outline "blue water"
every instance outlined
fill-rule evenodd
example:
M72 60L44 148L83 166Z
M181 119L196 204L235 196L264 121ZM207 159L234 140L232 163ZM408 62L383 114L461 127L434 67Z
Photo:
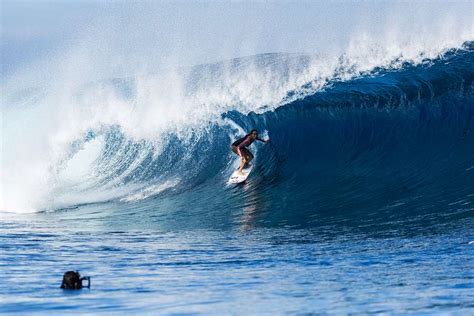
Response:
M410 228L401 228L385 235L362 233L358 230L335 225L309 229L252 227L248 222L251 215L243 213L232 215L234 228L221 230L199 229L168 232L156 229L116 231L110 230L103 219L90 217L97 227L88 228L88 222L60 216L39 216L33 220L2 224L1 245L2 281L0 287L2 312L39 312L44 314L69 312L94 313L102 312L123 313L175 314L184 313L222 314L338 313L363 312L392 313L397 312L436 313L453 312L463 314L472 312L474 305L473 245L467 244L472 235L473 220L460 221L454 226L433 233ZM59 290L62 272L74 268L92 277L92 288L75 292Z
M78 203L56 202L31 214L3 213L0 231L0 312L79 313L147 314L244 314L369 313L447 313L466 314L474 312L474 56L471 43L462 49L451 50L438 58L415 64L407 63L396 68L375 69L346 80L335 77L322 88L298 98L290 91L285 102L274 110L244 113L236 109L221 113L219 122L213 121L184 140L170 131L162 145L165 150L156 155L149 143L129 138L119 125L92 129L81 138L79 149L102 137L104 145L94 162L94 180L86 185L71 184L57 189L58 195L74 191L78 197L108 187L122 190L122 194L104 199L88 199ZM245 185L224 185L234 166L228 162L235 160L228 146L236 138L235 125L245 131L254 128L267 132L271 143L252 145L256 155L254 170ZM66 270L78 270L92 279L92 289L70 292L59 289L62 275ZM134 97L134 84L127 80L117 80L112 83L126 99ZM274 62L276 55L256 56L257 63ZM205 65L206 73L219 73L219 65ZM80 151L73 142L71 156Z

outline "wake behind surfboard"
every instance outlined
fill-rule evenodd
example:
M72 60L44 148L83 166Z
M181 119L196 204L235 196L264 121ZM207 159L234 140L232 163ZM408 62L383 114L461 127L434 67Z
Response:
M229 184L238 184L243 182L247 179L249 175L252 170L253 166L251 165L242 170L242 173L238 173L240 172L237 170L234 171L230 177L228 181Z

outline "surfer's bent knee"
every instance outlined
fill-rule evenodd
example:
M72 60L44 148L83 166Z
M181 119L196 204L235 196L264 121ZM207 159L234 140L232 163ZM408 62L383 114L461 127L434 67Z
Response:
M231 149L234 153L238 155L237 148L237 147L233 145L232 144Z

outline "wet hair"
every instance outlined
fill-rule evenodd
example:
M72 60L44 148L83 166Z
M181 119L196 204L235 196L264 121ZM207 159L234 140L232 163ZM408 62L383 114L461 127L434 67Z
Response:
M252 129L249 134L250 136L254 131L258 136L258 132L257 129Z
M82 277L81 279L80 273L77 271L68 271L64 273L62 282L61 287L63 289L82 289L83 287L82 280L87 280L89 284L85 287L90 287L90 278L88 277Z

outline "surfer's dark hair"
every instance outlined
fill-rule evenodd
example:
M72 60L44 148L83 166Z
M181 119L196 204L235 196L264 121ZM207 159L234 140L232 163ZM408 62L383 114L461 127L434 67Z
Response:
M258 130L256 129L252 129L249 134L249 135L253 133L253 132L257 133L258 136Z
M82 289L83 287L82 281L86 280L88 281L88 285L86 287L90 288L90 277L82 277L81 279L80 273L77 271L68 271L64 273L62 282L61 287L63 289Z

